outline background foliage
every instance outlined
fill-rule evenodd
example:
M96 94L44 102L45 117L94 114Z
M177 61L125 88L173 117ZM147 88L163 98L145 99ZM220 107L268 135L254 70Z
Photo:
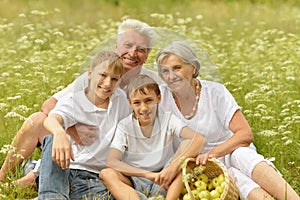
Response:
M192 40L199 46L205 50L214 64L219 79L232 93L241 107L253 131L258 152L268 158L272 158L286 180L300 193L300 142L300 29L300 3L296 0L264 0L240 1L228 0L224 1L210 0L197 1L187 0L167 0L163 1L155 0L136 1L132 0L92 0L86 1L74 0L52 1L30 0L0 0L0 113L1 117L0 126L0 147L10 143L12 139L24 121L30 114L39 110L43 101L72 81L82 71L82 65L93 50L97 48L99 44L116 33L116 29L121 21L126 18L137 18L153 26L162 28L182 34ZM11 199L35 196L35 192L13 188L4 198ZM1 164L5 157L5 148L1 149L0 160ZM149 63L154 62L155 49L149 57ZM40 153L36 151L32 158L38 158ZM22 168L16 176L22 176Z

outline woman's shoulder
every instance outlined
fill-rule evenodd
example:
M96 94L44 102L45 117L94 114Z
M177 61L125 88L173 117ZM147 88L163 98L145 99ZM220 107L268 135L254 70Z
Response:
M200 80L200 82L203 88L204 87L208 87L221 88L225 86L221 83L213 81L205 80Z
M218 82L211 81L205 80L200 80L202 88L202 90L204 90L210 93L218 93L223 91L226 90L226 87L222 84Z

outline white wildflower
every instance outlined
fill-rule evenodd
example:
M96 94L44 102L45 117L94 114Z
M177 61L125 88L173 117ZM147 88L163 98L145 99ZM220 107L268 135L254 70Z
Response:
M15 69L23 69L24 67L20 65L17 65L12 67Z
M275 157L271 157L269 158L265 158L268 160L272 162L276 161L275 160Z
M266 109L268 107L264 104L258 104L256 108L257 109Z
M45 43L44 40L40 39L36 39L35 42L37 44L44 44Z
M286 79L288 81L295 81L297 79L295 77L291 76L287 76Z
M283 144L287 145L291 144L293 141L290 139L288 140Z
M19 95L11 97L7 97L7 100L13 100L20 99L22 97Z
M34 24L27 24L23 26L23 28L27 28L32 31L35 30Z
M282 140L286 140L290 139L286 136L285 136L280 139Z
M198 15L197 14L196 19L199 20L203 19L203 16L202 15Z
M17 108L22 111L25 112L27 112L31 110L31 108L29 108L25 105L19 105Z
M62 11L58 8L54 8L54 11L58 13L60 13Z
M0 103L0 110L4 110L3 109L8 107L9 106L5 103Z
M59 74L66 74L66 71L57 71L54 73Z
M182 18L178 18L180 19L177 19L177 23L180 24L184 24L185 22L186 21Z
M21 18L26 18L26 14L22 13L21 13L17 16Z
M27 118L15 112L9 112L3 117L6 118L19 118L21 120L25 121L26 119Z
M257 134L265 136L273 136L278 134L280 133L270 130L266 130L262 131L257 133Z
M64 37L63 36L65 35L62 33L63 32L57 31L53 33L53 35L58 36Z
M44 16L48 14L48 12L41 11L37 10L33 10L30 12L33 16L34 15Z
M16 151L16 148L14 147L10 144L6 144L5 146L4 144L0 151L0 153L5 154L6 154L10 151Z
M23 42L27 40L28 38L28 36L23 36L16 41L18 42Z
M17 51L15 50L7 50L7 53L13 54L17 54Z
M10 75L11 74L7 72L3 72L2 75L2 77L9 77Z

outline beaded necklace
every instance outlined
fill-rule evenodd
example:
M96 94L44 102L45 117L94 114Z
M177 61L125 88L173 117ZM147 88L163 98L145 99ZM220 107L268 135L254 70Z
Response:
M197 79L195 79L196 83L195 88L195 95L196 97L194 105L192 109L192 112L190 114L186 115L184 115L185 118L189 120L195 116L197 110L198 104L200 98L200 94L201 86L200 81ZM175 102L176 104L180 111L181 109L181 107L175 95L172 96L175 98Z

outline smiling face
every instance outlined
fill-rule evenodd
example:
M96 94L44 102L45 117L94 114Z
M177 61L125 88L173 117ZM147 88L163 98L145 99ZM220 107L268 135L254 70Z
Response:
M89 89L87 93L87 95L88 99L98 107L104 107L100 105L107 101L114 91L116 86L117 86L118 81L122 75L123 71L121 63L120 62L119 66L110 65L109 61L105 61L90 69L88 74L89 78Z
M139 121L140 126L145 126L152 125L154 122L157 110L157 105L160 101L161 97L155 90L148 88L144 88L133 91L129 96L130 97L129 102L129 103L133 109L135 116Z
M161 75L164 80L168 85L174 92L178 92L187 86L187 84L188 84L193 86L193 74L195 73L195 69L196 68L191 65L186 63L177 56L173 54L169 54L171 55L165 57L160 64Z
M122 35L118 41L117 40L116 52L121 58L125 71L128 71L136 67L142 66L146 61L148 56L149 50L149 44L150 42L148 37L134 30L128 30L121 34Z

